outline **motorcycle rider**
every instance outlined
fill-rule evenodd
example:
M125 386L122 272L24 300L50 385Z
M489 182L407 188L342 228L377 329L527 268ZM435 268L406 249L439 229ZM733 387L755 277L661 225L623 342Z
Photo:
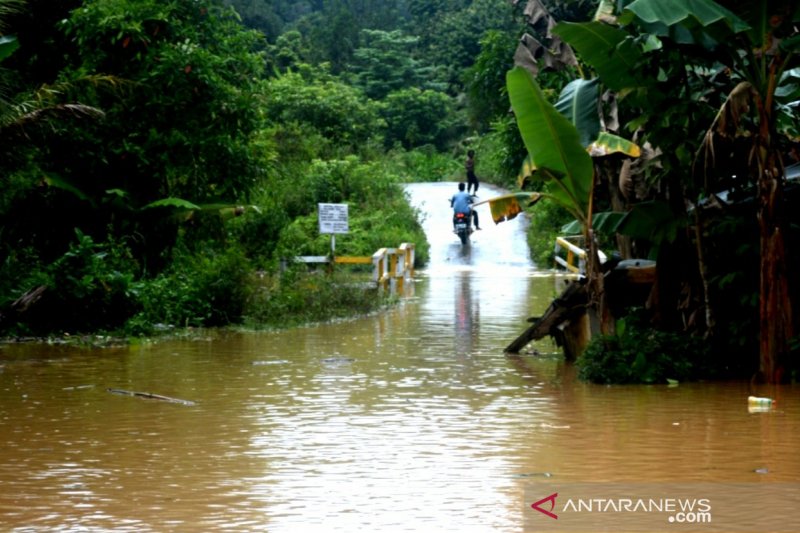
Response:
M472 207L474 200L473 196L466 192L465 191L465 184L462 182L458 183L459 192L455 193L451 198L450 202L455 214L462 213L472 217L474 220L476 230L482 230L479 226L478 214Z

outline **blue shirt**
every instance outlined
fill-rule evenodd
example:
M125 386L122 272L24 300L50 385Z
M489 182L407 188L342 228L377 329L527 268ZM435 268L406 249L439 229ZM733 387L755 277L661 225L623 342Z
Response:
M451 199L451 205L453 208L455 213L462 213L466 214L470 213L471 209L471 205L473 202L472 196L468 193L464 191L458 191Z

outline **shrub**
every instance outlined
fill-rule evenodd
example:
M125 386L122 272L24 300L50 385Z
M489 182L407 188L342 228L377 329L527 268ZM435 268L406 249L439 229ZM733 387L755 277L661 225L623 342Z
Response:
M695 337L660 331L653 329L646 323L642 312L634 310L631 314L617 322L617 336L598 336L591 341L577 362L580 378L591 382L611 384L646 383L664 383L669 379L684 381L703 377L707 372L708 351L702 340Z
M43 284L47 289L42 297L25 313L24 323L6 325L11 333L39 335L67 332L71 333L107 330L119 327L133 311L136 305L132 286L137 264L131 259L128 247L116 242L96 243L92 237L75 228L76 242L70 243L69 248L64 254L49 265L38 263L31 252L23 253L19 256L31 270L14 266L18 275L15 279L19 288L3 296L12 298Z
M210 250L190 255L181 255L168 271L151 280L140 281L136 285L136 293L143 310L128 322L126 330L130 335L150 334L149 329L158 324L181 327L215 327L240 322L246 299L250 291L251 269L249 263L239 249L233 247L221 252Z
M575 219L563 207L551 200L545 199L536 204L530 212L530 223L528 228L527 237L533 261L540 269L554 268L554 250L555 238L560 235L563 225Z
M353 316L355 310L362 314L377 309L386 303L386 298L379 295L374 287L368 287L359 280L345 273L335 273L330 275L320 272L308 273L303 265L291 268L279 276L265 277L257 290L253 291L248 301L244 323L251 328L278 327L287 327L305 323L327 321L332 319Z
M317 212L317 203L348 203L349 233L336 237L336 254L341 255L351 255L360 256L371 255L380 248L398 246L405 241L416 244L418 262L423 262L427 257L427 242L414 210L409 206L396 176L388 165L377 163L365 163L353 156L342 160L313 162L307 174L302 177L302 186L296 186L307 195L305 200L308 212L294 217L293 221L283 228L275 248L275 255L284 258L302 255L326 255L330 253L330 235L319 235Z
M449 155L439 152L430 144L407 151L399 146L388 153L388 166L400 175L401 181L406 183L421 182L453 181L463 178L463 163Z

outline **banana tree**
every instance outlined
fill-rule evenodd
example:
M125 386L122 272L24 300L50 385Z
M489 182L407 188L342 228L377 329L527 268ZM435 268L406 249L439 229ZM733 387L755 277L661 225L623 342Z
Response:
M641 101L660 95L657 76L648 67L657 54L664 58L671 50L689 64L681 68L696 80L704 78L696 73L712 74L704 79L729 79L732 89L704 138L699 159L702 163L704 193L709 194L716 168L724 162L719 157L721 141L739 138L748 146L749 181L757 191L761 246L760 317L760 369L767 381L779 381L782 367L787 366L790 340L795 334L795 321L789 285L787 249L784 240L787 228L783 196L784 172L781 154L781 132L797 137L797 117L793 115L798 95L794 84L800 40L797 28L800 21L800 8L792 0L763 0L740 5L735 14L711 0L634 0L615 18L620 26L598 22L560 24L552 30L577 50L581 59L593 67L605 84L623 95L638 95ZM628 125L641 125L667 111L654 107ZM691 97L689 93L676 91L684 100ZM687 88L685 75L679 86ZM686 132L692 133L691 122Z
M713 9L717 19L716 27L720 37L717 50L725 66L733 71L734 86L704 138L703 146L705 167L708 171L717 165L714 146L723 137L742 137L750 141L749 180L756 185L759 206L757 215L760 232L761 271L759 297L760 337L760 372L770 382L779 382L786 377L781 375L788 364L789 343L795 334L795 322L788 270L788 254L785 241L787 229L784 195L785 174L778 128L780 122L796 123L797 116L787 122L784 117L793 107L780 104L786 78L785 73L799 64L800 40L797 24L800 20L800 8L790 0L756 2L743 11L746 21L708 0L708 7ZM667 30L674 28L688 29L688 24L697 13L692 4L684 1L664 11L662 3L651 0L637 0L627 8L645 24L665 24ZM663 29L657 36L666 35Z
M591 157L582 144L577 128L552 105L547 101L538 84L527 70L515 67L507 73L507 86L511 103L523 141L540 177L549 185L546 195L567 209L588 233L591 223L591 195L594 173Z
M553 200L566 209L579 222L587 247L586 275L589 297L589 307L590 331L610 333L614 326L603 304L603 278L600 272L600 263L592 226L593 191L595 174L593 161L581 140L581 136L575 125L549 102L530 72L520 67L515 67L507 73L508 93L522 139L538 175L546 184L546 189L542 196Z
M606 131L601 131L603 127L598 109L600 97L599 90L599 80L578 78L568 83L563 89L553 107L574 125L579 135L580 143L591 157L595 167L594 171L599 184L601 180L609 183L612 194L612 206L616 212L594 213L592 226L594 230L598 230L598 220L602 221L603 232L614 235L613 224L609 224L609 220L619 220L623 215L625 210L619 202L614 202L613 190L618 190L616 176L620 169L603 163L610 158L623 158L627 161L641 156L642 152L637 144ZM518 186L523 190L528 181L535 179L539 170L530 153L525 159L518 177ZM578 218L571 226L581 227ZM584 233L580 230L572 233Z

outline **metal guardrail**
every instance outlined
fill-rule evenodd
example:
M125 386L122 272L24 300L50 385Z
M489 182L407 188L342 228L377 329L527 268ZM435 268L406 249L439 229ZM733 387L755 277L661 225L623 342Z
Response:
M586 259L587 252L575 243L571 242L568 239L584 240L582 236L575 236L573 237L556 237L554 249L554 256L556 264L574 273L579 274L585 273ZM603 252L598 250L599 259L601 264L606 262L607 257Z
M557 264L574 273L582 273L585 269L585 263L586 253L583 249L567 240L563 237L555 237L554 257ZM565 251L566 257L561 256Z
M410 243L403 243L397 248L381 248L372 255L373 273L372 281L380 288L385 289L389 288L391 295L403 290L405 281L410 280L414 272L415 248L414 244Z
M371 283L381 290L389 290L392 295L403 291L405 282L410 280L414 273L415 247L414 243L402 243L398 248L382 248L378 250L371 256L333 256L298 256L294 258L295 262L312 264L316 263L327 264L373 264Z

